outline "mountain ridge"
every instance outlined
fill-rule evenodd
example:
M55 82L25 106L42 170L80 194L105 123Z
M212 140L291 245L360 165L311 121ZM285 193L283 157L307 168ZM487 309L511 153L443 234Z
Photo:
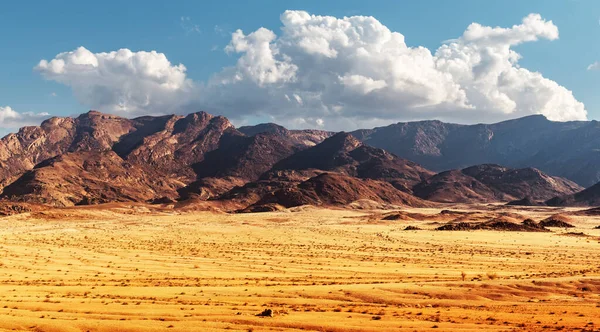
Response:
M418 162L371 144L383 140L395 150L429 162L443 159L450 152L458 154L442 163L449 163L467 153L476 154L467 160L496 156L500 151L504 157L512 155L527 156L536 151L542 155L544 150L523 143L532 142L538 144L545 134L532 137L516 137L514 133L534 125L551 124L542 132L549 133L559 128L573 137L594 135L596 128L593 123L557 124L539 116L513 120L491 125L470 125L448 124L436 120L403 123L350 133L315 130L290 130L273 123L235 128L227 118L200 112L183 115L147 116L129 119L92 110L76 117L49 118L39 126L25 127L0 139L0 199L65 206L122 201L171 202L190 199L229 202L229 206L243 209L252 206L260 210L262 205L288 206L301 203L332 205L342 205L365 199L378 204L394 204L414 206L429 206L438 202L544 201L575 194L584 188L568 180L546 174L535 168L511 168L485 163L436 174ZM501 146L494 139L499 137L501 141L519 142L525 145ZM572 132L582 128L586 132Z

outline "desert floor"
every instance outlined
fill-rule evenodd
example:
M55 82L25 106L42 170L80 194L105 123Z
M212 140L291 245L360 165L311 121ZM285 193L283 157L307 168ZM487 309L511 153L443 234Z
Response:
M576 217L574 231L588 235L568 235L566 230L554 229L552 233L531 233L488 231L436 231L429 221L384 221L367 211L331 210L306 207L280 212L250 214L184 213L150 211L145 206L124 206L66 209L24 214L0 219L0 331L206 331L219 330L242 331L477 331L482 330L505 331L600 331L600 230L592 229L600 223L600 217ZM512 209L539 219L554 211ZM263 309L273 309L274 317L256 317ZM404 231L407 225L421 226L422 231ZM415 210L421 213L438 213L433 209Z

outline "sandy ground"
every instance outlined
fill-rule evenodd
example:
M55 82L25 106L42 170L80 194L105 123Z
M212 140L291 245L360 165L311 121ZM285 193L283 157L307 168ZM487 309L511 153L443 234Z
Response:
M533 233L482 231L434 231L430 221L384 221L366 216L373 212L299 208L291 211L255 214L239 214L151 212L140 206L117 208L86 208L48 211L0 218L0 331L204 331L219 330L242 331L484 331L600 331L600 231L592 228L600 224L600 217L577 217L575 232L582 232L590 236L569 236L559 229L551 233ZM543 210L521 212L538 219L552 213ZM274 310L274 317L256 317L266 308ZM403 231L408 224L426 228L420 231ZM440 212L432 209L414 210L421 213Z

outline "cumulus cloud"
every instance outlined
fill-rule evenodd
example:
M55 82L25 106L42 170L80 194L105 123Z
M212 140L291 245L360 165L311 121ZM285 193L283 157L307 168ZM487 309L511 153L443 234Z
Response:
M587 70L600 70L600 62L597 61L591 64L587 67Z
M52 61L41 61L37 68L47 78L70 85L82 103L101 109L132 114L196 110L201 109L238 119L267 117L292 127L322 127L332 129L348 129L389 123L393 121L436 118L464 122L487 122L540 113L553 120L584 120L587 114L583 104L575 99L571 91L538 73L519 66L520 56L513 46L542 39L554 40L559 37L558 27L538 14L527 15L521 23L508 28L484 26L473 22L459 38L445 41L434 53L424 47L408 47L401 33L392 31L373 17L357 16L339 18L315 15L302 11L286 11L281 16L282 27L279 35L264 27L249 33L236 30L224 51L238 58L236 64L217 73L204 83L194 83L187 79L183 65L173 66L162 53L123 51L93 54L84 48L58 55Z
M47 79L56 81L71 87L76 98L83 104L92 108L129 116L148 114L162 114L176 112L182 108L195 95L193 82L186 77L186 68L183 64L173 65L163 53L139 51L133 52L127 49L122 49L108 53L93 53L82 46L73 51L61 53L51 60L41 60L35 69Z
M0 106L0 131L4 132L6 131L1 129L14 129L19 128L23 126L34 125L39 125L40 122L50 116L48 113L40 113L24 112L20 113L14 110L8 106Z
M388 122L392 120L420 119L433 117L466 122L499 120L534 114L542 114L553 120L586 119L585 106L575 99L569 90L535 72L519 67L520 55L511 47L540 39L556 40L559 36L558 27L535 13L525 17L521 23L510 28L488 27L473 22L459 38L447 41L433 53L424 47L407 47L402 34L390 30L373 17L357 16L340 18L312 15L303 11L287 11L281 16L282 32L277 38L273 32L263 28L246 35L240 29L234 33L228 51L240 53L240 57L236 66L225 70L209 82L204 94L205 102L218 112L231 113L230 109L256 114L267 114L277 120L331 127L339 124L360 126L365 122ZM241 101L236 108L235 100Z

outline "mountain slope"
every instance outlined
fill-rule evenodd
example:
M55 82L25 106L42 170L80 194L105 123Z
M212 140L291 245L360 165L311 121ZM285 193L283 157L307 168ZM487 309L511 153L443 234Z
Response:
M513 198L499 191L489 187L477 180L465 174L459 170L452 170L439 173L413 187L413 193L418 197L436 202L449 203L467 203L486 202L503 201L512 199Z
M584 188L569 180L560 177L550 176L534 168L511 169L497 165L488 164L469 167L462 170L463 173L476 179L486 185L517 199L528 198L535 201L542 200L546 200L555 196L575 193L584 189Z
M341 173L356 177L381 180L387 181L407 190L415 184L434 174L430 171L413 162L399 158L383 150L364 145L350 134L342 132L328 138L318 145L296 153L274 165L272 171L287 170L303 170L316 169Z
M81 204L94 204L118 201L150 201L164 197L177 198L176 188L182 186L181 182L161 176L150 169L143 169L125 161L112 151L86 151L67 153L47 160L39 164L33 169L28 171L13 183L5 187L1 197L8 200L34 202L62 206L69 206Z
M598 183L593 186L573 194L567 195L558 196L548 200L545 203L550 206L600 206L600 183Z
M553 177L533 168L511 169L491 164L473 166L460 170L442 172L416 185L413 189L414 194L421 198L439 202L454 203L467 203L522 200L526 198L531 201L541 201L560 195L574 194L583 188L571 181L557 177Z
M17 133L9 134L0 140L0 190L26 171L31 169L37 164L45 160L68 152L85 151L101 151L108 150L121 136L134 130L134 125L128 120L118 117L91 111L76 118L52 118L45 121L39 126L22 127Z
M431 170L442 171L450 169L460 169L473 165L493 163L515 168L535 167L548 174L567 178L583 186L591 186L600 180L600 135L600 124L596 121L552 122L540 114L493 124L460 125L435 121L423 121L393 124L388 126L352 132L353 135L366 144L384 149L399 156L416 162Z
M377 203L419 207L429 207L435 204L422 200L395 188L390 184L386 182L368 179L362 179L338 173L325 172L309 178L301 182L297 181L273 180L263 180L246 184L244 187L235 188L221 197L221 199L235 201L251 210L257 207L268 205L279 205L285 207L291 207L303 205L345 206L351 203L361 200L373 201Z

